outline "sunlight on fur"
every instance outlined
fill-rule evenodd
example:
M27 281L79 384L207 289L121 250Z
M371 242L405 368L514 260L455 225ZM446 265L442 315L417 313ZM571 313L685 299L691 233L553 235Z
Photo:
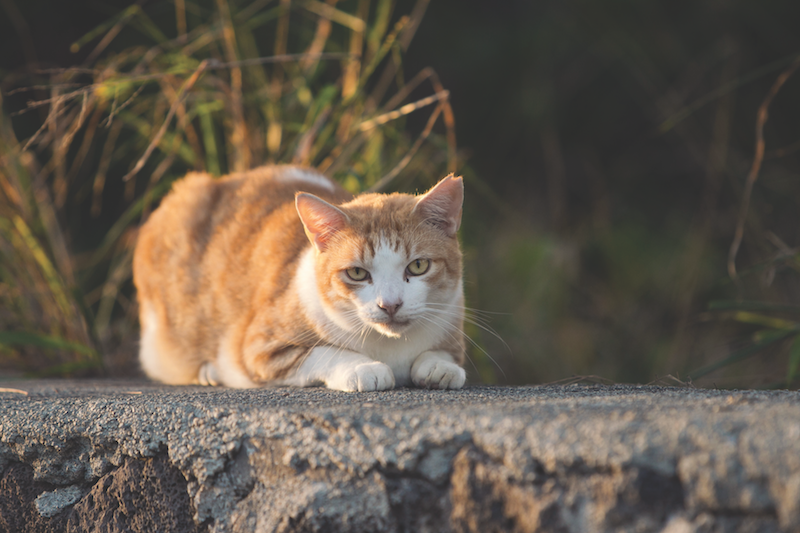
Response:
M191 173L178 183L142 228L134 255L134 281L138 291L142 331L140 361L149 377L167 383L255 387L267 384L303 386L321 385L344 391L384 390L403 385L456 390L465 384L464 301L462 283L462 257L457 238L463 200L463 179L449 175L424 195L363 194L354 198L336 183L312 169L292 166L267 166L217 179L202 173Z

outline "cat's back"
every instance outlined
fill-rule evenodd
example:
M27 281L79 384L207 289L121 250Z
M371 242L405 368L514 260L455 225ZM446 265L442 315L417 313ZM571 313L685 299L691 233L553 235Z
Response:
M257 222L256 215L263 216L286 204L293 203L296 192L303 191L336 201L345 201L351 198L339 185L313 170L294 166L264 166L245 172L231 174L220 178L214 178L207 173L192 172L174 184L172 190L143 227L165 225L175 228L192 228L195 238L202 239L204 230L210 230L217 225L236 220Z
M148 298L147 285L167 286L177 282L185 291L194 292L200 290L211 269L231 268L231 254L247 254L255 248L262 235L272 236L277 249L287 246L294 248L305 239L294 206L295 195L298 191L309 192L333 202L345 202L353 197L340 186L315 170L294 166L265 166L215 179L206 173L193 172L175 183L171 191L141 228L134 256L134 279L141 296ZM240 260L239 267L246 266Z

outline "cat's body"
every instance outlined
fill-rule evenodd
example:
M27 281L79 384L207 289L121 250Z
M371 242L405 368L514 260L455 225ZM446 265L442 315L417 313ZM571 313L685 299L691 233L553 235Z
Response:
M339 390L382 390L405 384L439 388L459 388L464 385L463 303L461 255L455 233L460 222L463 187L460 178L447 177L425 196L367 194L354 198L337 184L311 169L274 165L218 179L202 174L191 174L177 184L141 230L134 257L134 281L138 291L142 332L140 359L145 372L154 379L173 384L201 383L250 388L268 383L304 386L320 383Z

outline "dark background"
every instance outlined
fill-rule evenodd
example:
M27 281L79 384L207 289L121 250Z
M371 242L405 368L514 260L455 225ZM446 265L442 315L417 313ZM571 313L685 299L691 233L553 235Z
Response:
M495 362L473 349L471 377L478 382L525 383L559 380L574 375L594 375L616 381L686 380L688 373L748 346L760 329L726 314L708 311L710 301L735 299L782 304L798 304L797 248L800 244L798 154L790 149L800 137L799 75L789 78L772 103L765 132L767 155L754 190L737 266L744 273L738 286L727 276L726 263L739 212L745 178L753 159L756 112L777 77L800 52L800 3L791 1L525 1L433 0L403 61L409 75L431 65L450 92L467 191L463 228L468 305L484 311L501 340L483 329L472 327L468 332ZM69 45L130 2L0 0L0 76L24 78L26 65L73 66L82 58L69 52ZM792 351L791 339L706 376L701 384L711 386L784 386ZM8 112L21 108L24 98L11 96L3 100ZM410 116L409 129L421 129L426 117ZM397 2L395 13L409 13L413 2ZM30 127L17 120L18 137L31 135ZM787 155L773 152L789 146Z

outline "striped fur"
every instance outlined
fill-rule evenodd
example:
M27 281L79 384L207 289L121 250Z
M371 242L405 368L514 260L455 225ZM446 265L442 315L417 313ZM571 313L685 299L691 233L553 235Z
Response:
M142 335L139 361L152 379L174 384L198 383L245 387L279 384L302 386L321 384L340 390L378 390L406 384L427 387L460 388L464 383L462 260L456 234L460 222L463 187L461 179L448 176L424 196L365 194L354 198L334 182L311 169L286 166L269 166L217 179L195 172L178 182L141 230L134 256L134 280L139 294ZM429 269L420 275L411 274L408 265L419 258ZM356 267L369 273L366 279L356 280L347 272Z

